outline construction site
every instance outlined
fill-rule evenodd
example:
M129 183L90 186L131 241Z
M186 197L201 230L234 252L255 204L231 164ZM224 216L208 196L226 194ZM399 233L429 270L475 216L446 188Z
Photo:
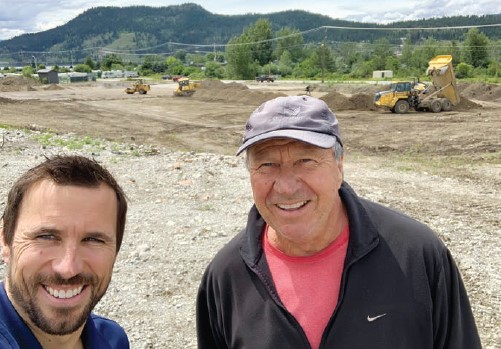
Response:
M500 284L501 198L501 86L492 84L457 82L459 100L450 110L437 112L413 110L401 113L375 106L374 95L390 88L386 83L297 81L277 80L273 82L198 80L195 93L175 93L179 85L173 81L145 80L150 89L145 93L125 93L133 82L120 79L109 79L83 83L43 85L34 80L20 77L0 78L0 203L5 202L8 188L19 174L46 155L73 151L64 142L42 143L34 136L49 133L58 139L88 138L100 140L99 147L75 150L97 159L115 173L130 199L130 209L124 242L108 292L99 305L97 311L118 321L128 331L132 348L197 348L194 324L196 291L204 268L217 251L243 227L252 197L243 160L234 156L241 140L246 121L251 112L263 102L278 96L308 94L323 99L338 116L345 151L345 178L360 195L402 211L432 227L450 249L460 268L472 305L484 349L501 348Z

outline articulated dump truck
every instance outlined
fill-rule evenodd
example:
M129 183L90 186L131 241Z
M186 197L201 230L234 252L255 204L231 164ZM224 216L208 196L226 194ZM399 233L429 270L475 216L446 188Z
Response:
M378 107L384 107L389 109L395 113L406 113L411 109L418 111L430 111L435 113L443 111L448 111L460 102L460 97L456 86L456 82L452 64L452 56L448 55L439 55L430 60L426 73L431 79L431 85L427 86L419 82L400 81L391 83L389 90L377 92L374 97L374 104Z

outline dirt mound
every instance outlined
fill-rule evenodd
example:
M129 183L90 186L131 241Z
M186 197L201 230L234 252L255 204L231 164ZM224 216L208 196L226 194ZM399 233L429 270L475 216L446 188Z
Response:
M358 93L360 94L356 94L349 98L349 99L353 104L356 110L376 110L376 108L373 101L373 96L368 94L362 93Z
M457 105L453 107L454 110L459 111L467 111L473 109L482 108L482 105L479 104L474 102L463 96L461 96L460 101Z
M470 84L459 84L458 87L461 96L484 101L493 101L501 99L501 86L493 84L481 83L474 83Z
M201 87L193 97L209 102L214 101L225 101L235 103L251 105L259 105L264 102L273 98L286 95L282 93L266 92L250 90L248 87L242 84L234 82L228 83L224 83L218 80L205 80L201 82Z
M319 97L334 111L351 110L376 110L373 104L373 96L365 93L359 93L355 94L350 97L347 96L334 90L323 96Z
M335 90L334 90L319 98L321 99L334 111L355 109L354 108L354 106L352 102L348 97L340 93Z
M16 76L14 77L8 77L0 79L0 92L9 92L24 91L29 90L27 91L33 90L33 86L39 86L42 84L37 80L33 79L22 76Z
M50 84L46 87L44 87L44 90L63 90L64 88L58 85L54 84Z
M15 103L16 101L9 98L0 97L0 104L2 104Z

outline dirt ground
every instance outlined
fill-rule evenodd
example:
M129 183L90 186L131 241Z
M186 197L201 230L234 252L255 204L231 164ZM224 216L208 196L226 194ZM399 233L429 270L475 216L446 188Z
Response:
M325 100L338 116L345 147L350 153L383 156L387 159L404 157L421 163L431 159L438 164L434 170L455 176L477 177L478 171L472 171L469 165L479 165L496 185L500 185L499 167L485 168L484 164L500 164L501 134L501 86L480 83L459 85L461 101L452 111L439 113L413 112L406 115L394 114L386 110L376 110L372 102L374 92L384 89L383 85L363 84L321 84L317 82L279 81L272 83L233 81L202 81L202 88L190 97L176 97L172 94L176 86L175 82L151 81L151 91L144 95L127 95L124 90L131 82L109 79L91 83L42 85L30 79L9 77L0 80L0 123L19 127L103 138L114 141L159 146L182 151L211 152L230 155L238 148L245 120L259 104L276 96L304 94L306 85L312 85L312 95ZM444 160L456 166L439 166Z
M105 80L93 83L42 86L26 79L5 78L0 81L0 122L18 127L35 127L61 133L73 132L78 134L105 138L111 140L150 144L181 150L203 151L232 154L240 142L242 129L248 115L262 102L275 96L304 94L306 83L294 82L255 83L204 81L200 90L191 97L174 97L172 92L176 86L172 82L152 84L152 90L146 95L128 95L123 92L130 82ZM372 104L372 98L375 91L380 90L383 86L352 84L325 86L312 84L313 90L312 95L324 99L337 114L340 120L342 134L348 149L371 153L406 152L433 153L440 155L453 155L468 154L475 157L480 153L495 152L500 149L500 127L501 86L478 84L461 86L461 103L450 112L434 114L430 113L413 113L403 116L375 109Z

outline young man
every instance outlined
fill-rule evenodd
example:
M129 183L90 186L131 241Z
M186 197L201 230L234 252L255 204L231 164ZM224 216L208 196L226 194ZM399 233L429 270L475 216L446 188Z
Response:
M218 348L333 348L480 349L481 345L467 295L458 270L447 248L429 228L405 215L359 197L343 179L343 149L336 117L323 101L307 96L277 97L263 104L252 113L247 123L242 145L236 155L245 151L255 205L250 211L246 228L219 251L205 272L199 290L197 302L197 333L199 349Z
M105 293L110 282L114 263L121 244L125 226L127 207L125 194L110 173L93 160L78 156L59 156L48 160L29 170L18 179L10 191L2 218L1 237L2 257L7 266L5 282L0 284L0 348L61 349L80 348L129 349L129 342L125 332L116 322L90 313Z

